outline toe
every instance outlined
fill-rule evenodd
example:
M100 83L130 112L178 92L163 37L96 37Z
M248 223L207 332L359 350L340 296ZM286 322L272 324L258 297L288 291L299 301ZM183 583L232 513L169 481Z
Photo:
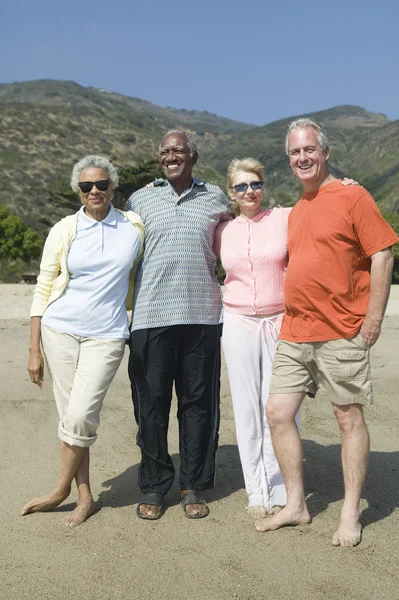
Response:
M266 519L266 518L264 519L259 519L255 521L255 527L256 531L261 532L265 532L267 528Z
M337 531L333 536L332 541L332 545L335 546L339 546L340 544L340 539Z

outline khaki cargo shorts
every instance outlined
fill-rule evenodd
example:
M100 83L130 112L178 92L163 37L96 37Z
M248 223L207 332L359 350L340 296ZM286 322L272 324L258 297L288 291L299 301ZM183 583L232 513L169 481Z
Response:
M299 343L280 341L274 358L270 392L283 394L303 392L313 397L318 393L328 397L331 402L341 405L358 404L371 404L373 400L370 366L370 351L359 332L353 338L335 340L323 342L305 342Z

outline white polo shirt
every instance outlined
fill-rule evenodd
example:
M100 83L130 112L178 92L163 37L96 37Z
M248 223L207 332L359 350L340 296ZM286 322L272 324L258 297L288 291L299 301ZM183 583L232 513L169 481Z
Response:
M140 247L140 236L137 228L125 217L114 209L112 205L106 218L98 222L87 215L82 207L79 212L77 223L77 233L70 247L67 261L70 278L64 293L47 308L42 318L42 324L67 333L88 337L101 338L129 338L129 332L125 301L128 289L129 274Z

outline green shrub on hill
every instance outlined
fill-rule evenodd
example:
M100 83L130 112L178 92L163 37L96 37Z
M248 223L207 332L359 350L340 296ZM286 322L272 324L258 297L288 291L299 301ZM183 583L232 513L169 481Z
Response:
M146 161L140 164L136 167L119 167L118 171L119 175L119 185L116 191L114 201L114 205L118 208L124 209L127 201L131 194L148 184L156 178L163 177L158 161L154 160L152 161Z
M382 211L382 215L388 222L395 231L399 237L399 214L386 211ZM393 247L394 262L393 277L392 282L395 284L399 284L399 243Z
M11 214L5 207L0 206L0 260L14 260L18 259L27 262L40 256L43 244L43 241L37 233L32 229L26 226L20 218Z
M4 206L0 206L0 282L13 283L19 282L24 274L33 273L38 273L38 260L41 254L43 243L42 238L31 228L25 225L20 218L10 213Z

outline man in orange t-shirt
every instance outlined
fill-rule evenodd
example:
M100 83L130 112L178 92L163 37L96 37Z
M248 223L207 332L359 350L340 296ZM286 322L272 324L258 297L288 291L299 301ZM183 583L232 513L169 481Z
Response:
M311 119L298 119L289 125L286 140L286 148L292 170L302 185L305 193L290 213L288 231L289 262L284 288L286 311L281 329L279 346L275 357L269 398L266 410L274 447L283 475L288 497L286 506L275 516L256 522L257 531L273 530L282 526L309 523L310 517L305 500L303 485L301 440L295 422L295 416L306 394L329 395L340 430L342 439L342 460L345 494L339 526L332 539L334 546L355 546L361 541L360 502L369 457L369 437L363 414L363 405L372 402L369 355L369 349L378 339L390 289L393 263L391 248L398 240L397 235L383 218L370 194L360 186L345 186L328 172L329 151L327 137L321 126Z

